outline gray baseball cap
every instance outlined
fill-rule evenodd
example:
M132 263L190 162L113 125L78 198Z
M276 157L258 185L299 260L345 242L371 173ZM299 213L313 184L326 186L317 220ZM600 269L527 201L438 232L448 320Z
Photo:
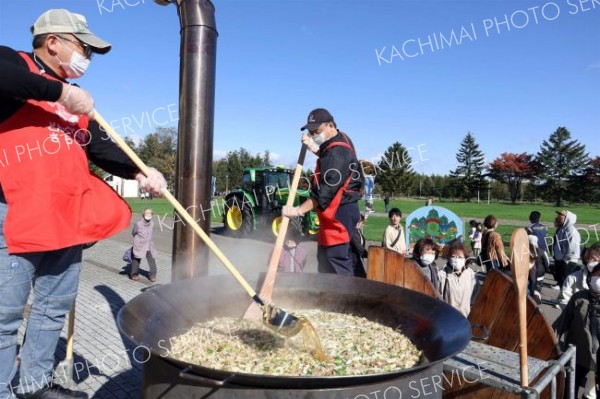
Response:
M103 40L94 34L89 30L86 18L82 15L71 12L65 9L51 9L42 14L35 22L31 29L32 34L35 36L43 34L69 33L75 36L79 40L89 46L94 53L104 54L111 50L111 44Z

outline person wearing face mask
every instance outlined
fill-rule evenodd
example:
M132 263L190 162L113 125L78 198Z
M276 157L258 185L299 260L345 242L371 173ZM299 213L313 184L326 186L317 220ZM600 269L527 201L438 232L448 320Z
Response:
M572 296L577 292L582 290L589 289L588 282L590 274L598 264L600 260L600 242L596 243L586 250L582 258L583 263L585 267L577 270L566 277L563 283L561 292L559 293L558 300L558 305L560 309L564 309Z
M287 232L286 240L279 260L277 272L289 272L296 273L303 272L306 265L307 255L305 248L300 243L300 233L296 230L292 229Z
M475 273L466 263L469 254L465 245L461 241L455 240L444 246L444 256L447 260L446 266L438 272L441 294L444 301L458 310L467 318L471 308L471 302L476 283Z
M147 207L143 212L143 217L134 226L132 231L133 239L133 252L130 276L131 279L137 281L139 277L139 270L141 259L142 257L146 257L150 268L150 272L148 279L152 282L156 281L157 268L156 265L157 252L153 240L153 230L154 224L152 220L153 216L153 210Z
M0 166L0 398L14 398L10 384L18 369L20 378L16 392L18 398L41 399L88 398L87 394L63 388L58 384L43 384L52 381L54 355L66 315L71 308L77 294L83 244L106 238L128 227L132 213L126 202L108 185L89 171L88 160L110 173L128 179L137 179L142 189L160 194L166 185L163 175L154 169L147 178L108 137L92 119L94 115L94 101L88 92L66 81L82 76L86 71L94 54L106 54L112 46L91 32L84 17L62 9L53 9L42 14L31 27L33 50L28 53L0 45L0 148L5 149ZM23 321L23 313L31 290L33 299L20 355L21 361L17 369L18 330Z
M354 259L350 243L360 216L358 202L362 197L364 178L353 143L345 133L339 131L332 115L326 109L318 108L310 112L305 125L301 127L301 131L308 130L313 141L318 148L317 159L310 199L303 202L299 207L283 207L282 214L288 217L300 217L314 208L319 216L318 249L318 272L354 276Z
M438 292L439 296L441 296L440 286L438 274L438 270L434 262L438 256L438 247L432 239L426 238L420 238L415 244L412 256L414 261L421 271L433 285Z
M553 251L555 278L558 287L562 288L564 281L571 273L577 269L581 251L580 247L581 241L581 236L575 225L577 218L575 214L567 210L556 211L557 216L554 223L556 230L553 242Z
M598 365L597 361L600 333L600 266L596 264L586 278L588 287L573 294L562 312L552 325L559 339L564 335L564 345L576 345L576 356L575 383L576 392L585 385L586 375L593 374L598 375ZM596 398L600 394L596 386Z

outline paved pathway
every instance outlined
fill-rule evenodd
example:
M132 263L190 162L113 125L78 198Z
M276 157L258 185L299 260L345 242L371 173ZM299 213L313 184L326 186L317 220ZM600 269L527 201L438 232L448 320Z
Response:
M91 397L102 399L125 398L140 398L143 354L124 341L119 333L115 322L117 313L123 305L152 284L142 275L137 283L128 279L126 265L121 259L123 252L130 246L131 239L130 230L119 234L111 239L103 241L84 251L84 263L77 302L75 330L74 360L75 388L86 391ZM266 268L272 244L268 239L264 241L253 239L242 240L226 237L213 233L212 238L242 272L254 272ZM168 284L171 279L170 246L171 232L155 228L155 239L159 251L157 284ZM309 272L316 272L316 242L306 242L309 253ZM209 262L209 274L228 273L212 256ZM558 311L548 305L542 305L542 311L551 320L558 316ZM65 351L66 325L57 352L58 358L63 358ZM543 293L546 300L556 296L557 292L546 288ZM146 267L146 262L142 261L142 269Z

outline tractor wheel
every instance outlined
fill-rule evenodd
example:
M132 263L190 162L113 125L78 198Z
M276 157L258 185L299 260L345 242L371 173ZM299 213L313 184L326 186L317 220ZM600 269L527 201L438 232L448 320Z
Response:
M278 235L279 227L281 224L282 220L282 216L276 216L273 220L271 224L271 228L272 230L273 236L277 237Z
M275 216L272 221L271 226L272 232L274 237L277 237L282 220L282 216ZM301 233L302 228L301 227L300 220L297 218L292 218L289 222L288 227L288 231L294 229Z
M224 223L227 232L235 236L243 237L248 235L252 231L253 225L253 213L250 207L244 204L244 203L239 197L232 197L227 201L225 206Z
M319 228L319 220L318 216L314 215L307 215L309 216L305 216L305 233L309 236L314 237L318 234ZM310 217L314 217L314 227L313 225L311 229L311 225L310 220L307 219Z

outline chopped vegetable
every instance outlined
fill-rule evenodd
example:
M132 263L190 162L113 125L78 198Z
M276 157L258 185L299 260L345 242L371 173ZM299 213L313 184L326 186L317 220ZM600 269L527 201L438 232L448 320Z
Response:
M186 333L171 340L170 356L185 362L197 364L209 368L243 373L291 376L326 376L359 375L385 373L414 366L420 362L421 353L410 340L396 329L370 321L363 317L317 310L297 311L310 320L318 334L325 352L330 361L319 361L308 351L301 335L286 339L275 334L261 325L252 324L247 321L231 318L220 318L198 324Z

